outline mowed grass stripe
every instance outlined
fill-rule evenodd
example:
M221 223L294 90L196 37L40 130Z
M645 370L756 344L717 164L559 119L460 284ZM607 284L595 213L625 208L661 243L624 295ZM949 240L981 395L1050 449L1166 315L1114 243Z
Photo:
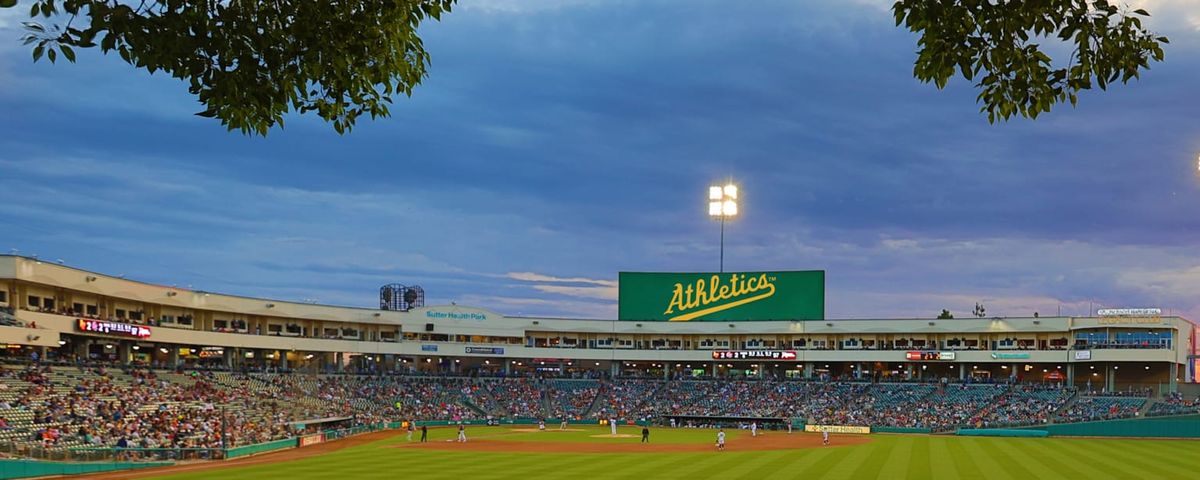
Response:
M984 478L991 479L1021 479L1021 477L1013 474L1003 466L993 454L992 450L986 446L996 441L996 438L967 437L969 438L962 438L960 442L964 449L979 469Z
M771 473L780 471L790 456L794 454L791 450L780 450L778 451L759 452L751 455L744 455L744 457L749 457L749 461L742 464L738 472L733 472L732 479L759 479Z
M930 448L931 466L931 478L935 480L955 480L961 478L970 478L960 472L950 450L950 441L954 437L936 436L928 436ZM925 477L915 477L918 478L927 478Z
M1105 461L1113 466L1113 462L1109 459L1115 459L1121 462L1113 467L1132 477L1142 476L1145 472L1150 472L1161 478L1185 478L1195 475L1191 468L1185 469L1181 466L1162 465L1160 460L1153 461L1145 459L1141 454L1129 450L1132 446L1129 441L1098 440L1093 442L1093 449L1104 456Z
M1055 454L1060 451L1054 448L1060 443L1049 439L1044 439L1040 442L1025 442L1019 441L1003 443L1000 448L1007 450L1012 458L1021 459L1026 459L1038 467L1037 471L1051 474L1055 478L1094 478L1098 475L1103 476L1103 472L1088 468L1092 471L1085 472L1077 462L1069 462L1061 461L1065 458Z
M872 441L864 446L871 448L866 457L853 472L850 478L857 479L862 479L875 478L883 468L885 463L891 458L891 453L895 449L897 441L891 438L882 438L881 441ZM907 469L906 465L902 468L898 465L890 470L893 471L902 471Z
M661 456L666 461L657 465L657 469L646 473L643 478L662 478L666 475L674 475L692 465L698 460L698 454L692 454L656 455L650 454L646 456Z
M1017 456L1009 455L1004 447L1010 443L1012 439L1006 438L990 438L985 441L982 439L976 444L979 448L988 449L988 453L987 457L992 458L999 468L1008 473L1010 478L1019 479L1038 479L1042 478L1041 472L1036 469L1031 469L1025 468L1024 458L1019 455Z
M915 436L904 436L903 441L908 445L907 454L909 459L908 466L906 470L906 478L913 479L927 479L934 478L931 467L930 448L930 437L924 436L919 437ZM890 478L891 471L886 470L880 478L885 479Z
M986 479L991 480L1177 478L1195 478L1191 462L1200 455L1200 441L1119 440L1051 438L1043 439L936 436L877 435L864 445L770 451L744 451L732 450L727 452L594 454L474 452L462 449L437 450L393 447L404 443L402 435L339 451L284 463L205 471L170 477L176 479L261 480L265 478L324 478L387 479L411 477L425 480L557 478L576 477L595 479L655 478L688 480L708 478L781 479L804 478L841 479ZM692 432L669 432L683 443L710 442L713 431L699 430ZM550 449L568 434L536 435ZM473 439L504 431L478 428ZM586 437L589 430L573 441L616 442ZM434 441L453 436L453 431L438 431Z
M1193 447L1200 445L1193 441L1187 441L1183 440L1171 441L1160 440L1152 441L1124 440L1114 440L1114 446L1118 446L1123 450L1151 460L1158 460L1161 467L1165 469L1183 469L1191 476L1196 468L1192 465L1184 465L1180 463L1180 455L1189 455L1195 458L1200 452L1200 448L1185 448L1189 446Z
M689 454L688 456L695 460L686 468L679 469L675 472L664 472L651 475L650 478L658 478L661 474L671 478L706 478L718 475L728 475L736 472L737 461L739 456L726 452L714 452L710 454Z
M1077 451L1077 455L1081 458L1089 460L1092 464L1116 478L1145 478L1144 472L1140 472L1140 467L1136 465L1130 465L1132 458L1125 452L1108 448L1100 447L1101 441L1087 441L1085 446ZM1078 442L1078 440L1068 440L1072 442ZM1163 476L1160 471L1157 476Z
M800 449L791 451L786 463L781 467L781 471L767 475L766 479L791 479L798 478L798 473L811 467L830 452L826 449Z
M838 478L853 479L855 478L852 474L862 463L867 461L876 450L877 446L874 442L853 446L837 447L822 447L837 451L836 455L840 455L835 459L837 460L829 469L824 472L819 472L826 476L825 478Z
M1082 471L1090 478L1120 478L1119 473L1105 468L1095 460L1095 454L1087 443L1073 440L1048 439L1040 450L1050 453L1058 453L1063 463L1070 463L1072 468ZM1036 445L1031 447L1033 449L1037 449Z
M977 464L977 461L972 459L970 454L964 446L963 437L943 437L943 441L949 450L950 455L945 458L947 464L954 464L959 475L951 478L978 479L982 479L987 478Z

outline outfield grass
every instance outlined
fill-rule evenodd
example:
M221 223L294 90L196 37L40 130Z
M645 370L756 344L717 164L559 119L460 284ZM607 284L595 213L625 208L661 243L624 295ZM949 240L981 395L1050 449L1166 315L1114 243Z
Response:
M163 477L173 479L263 480L272 478L485 479L575 478L588 479L661 478L782 479L805 478L840 479L984 479L991 480L1076 479L1179 479L1200 478L1200 441L966 437L909 435L873 435L870 443L854 446L754 452L622 454L486 453L387 448L405 441L402 433L394 438L292 462ZM616 440L590 437L608 431L592 427L585 432L508 434L506 427L468 429L473 438L594 442L639 442L637 438ZM655 428L651 437L658 442L712 442L713 430L675 430ZM445 441L456 434L448 429L429 430L431 441ZM736 438L730 438L731 448L736 448Z

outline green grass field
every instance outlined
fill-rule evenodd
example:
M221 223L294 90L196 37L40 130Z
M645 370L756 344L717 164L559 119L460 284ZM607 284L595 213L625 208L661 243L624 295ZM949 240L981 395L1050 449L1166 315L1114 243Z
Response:
M1200 441L1039 438L1002 438L876 434L864 445L772 451L742 452L599 454L537 453L488 453L388 448L405 440L403 433L393 438L287 463L244 467L163 477L173 479L261 480L271 478L435 479L626 478L654 478L788 479L799 478L844 479L986 479L990 480L1077 479L1177 479L1200 478ZM590 437L608 430L588 426L587 431L549 434L529 433L512 434L507 427L470 428L472 438L558 442L636 442L640 439L602 439ZM714 431L657 428L651 436L656 443L712 443ZM445 441L456 434L448 429L430 430L431 441ZM730 447L736 449L738 436L730 436ZM632 427L626 433L637 433Z

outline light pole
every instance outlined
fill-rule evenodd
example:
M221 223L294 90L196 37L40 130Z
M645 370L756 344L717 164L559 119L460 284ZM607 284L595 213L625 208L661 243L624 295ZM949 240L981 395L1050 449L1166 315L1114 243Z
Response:
M720 221L720 257L719 272L723 273L723 264L724 230L726 219L734 217L738 214L737 197L738 199L738 187L731 183L721 186L709 186L709 207L708 212L710 217Z

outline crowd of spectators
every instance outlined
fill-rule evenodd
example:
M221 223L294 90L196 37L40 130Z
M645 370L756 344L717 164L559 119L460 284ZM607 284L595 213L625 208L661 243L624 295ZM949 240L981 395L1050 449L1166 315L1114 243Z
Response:
M550 402L548 416L553 417L564 417L577 420L582 419L584 415L590 411L600 389L599 381L583 380L546 380L546 397Z
M213 449L258 443L295 435L292 425L325 418L353 425L410 420L466 420L570 417L576 420L611 418L667 423L670 418L690 423L707 417L795 419L817 424L905 427L943 431L962 426L985 428L1124 418L1138 415L1149 399L1139 390L1119 395L1078 395L1073 388L1050 384L926 383L882 383L855 381L618 379L614 380L403 376L317 375L289 373L244 373L147 369L142 367L32 365L0 368L0 451L5 444L46 449L88 447ZM1155 404L1149 414L1160 415L1200 412L1200 401L1172 394Z
M1147 416L1159 416L1170 415L1191 414L1200 413L1200 398L1194 398L1188 399L1178 392L1174 392L1168 394L1160 401L1152 405L1147 412Z
M1139 415L1148 398L1137 396L1081 396L1076 402L1060 412L1056 421L1061 422L1073 422L1106 420L1135 417Z

